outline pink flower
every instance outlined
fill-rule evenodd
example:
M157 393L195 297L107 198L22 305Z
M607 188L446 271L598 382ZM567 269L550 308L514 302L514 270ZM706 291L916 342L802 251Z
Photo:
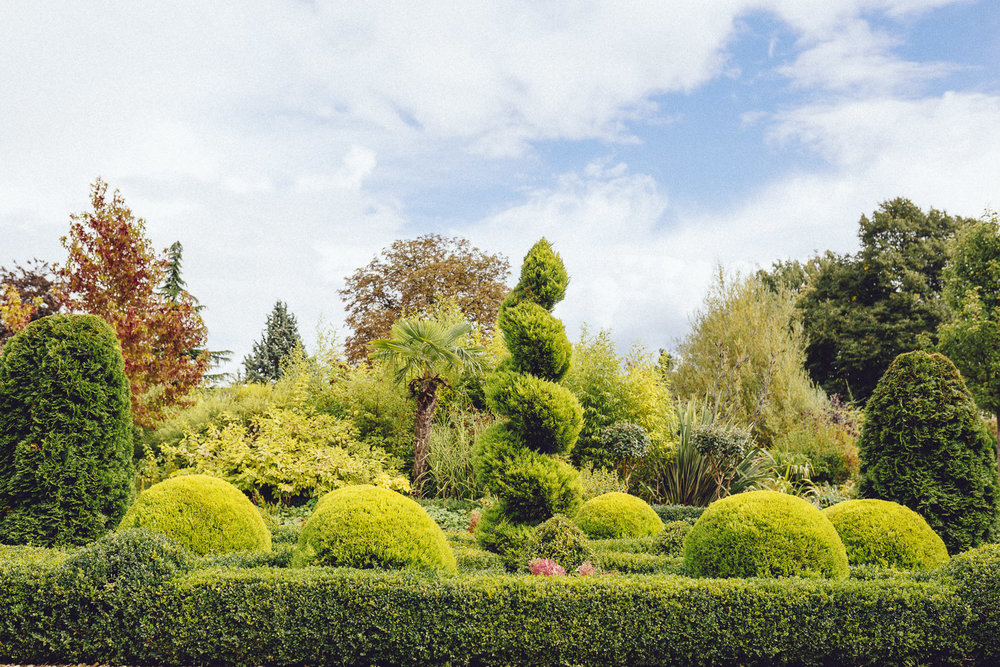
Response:
M576 573L581 576L586 576L595 574L599 571L590 561L586 561L576 569Z
M547 559L537 558L530 561L528 565L532 574L536 575L553 576L567 575L565 569L554 561Z

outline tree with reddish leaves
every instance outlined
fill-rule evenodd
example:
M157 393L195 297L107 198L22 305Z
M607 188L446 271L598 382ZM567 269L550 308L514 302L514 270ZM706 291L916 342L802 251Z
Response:
M132 394L133 415L137 423L150 428L160 418L165 407L181 402L190 390L201 383L210 364L210 354L205 348L207 330L197 310L197 301L183 289L172 295L164 294L161 288L167 278L170 261L166 252L157 254L145 234L145 221L134 216L117 189L109 197L107 184L99 178L91 188L92 211L71 215L70 233L60 240L69 253L66 265L60 269L67 307L72 311L101 315L111 326L121 343Z
M345 289L338 290L346 305L347 315L345 322L353 331L345 342L345 351L349 361L356 364L368 359L368 342L389 337L393 324L402 317L431 316L442 302L453 300L470 323L486 335L491 335L497 316L499 305L509 291L505 281L509 274L509 261L502 255L485 253L461 238L446 238L433 233L409 240L397 240L366 266L358 269L346 281Z

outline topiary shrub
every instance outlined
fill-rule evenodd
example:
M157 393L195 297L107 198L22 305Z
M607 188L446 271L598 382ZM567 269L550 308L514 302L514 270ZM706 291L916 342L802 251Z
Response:
M895 501L919 513L942 539L951 553L957 553L996 538L1000 497L995 442L991 437L960 374L952 362L943 355L916 351L898 356L880 380L866 406L866 416L858 442L861 464L860 497Z
M0 357L0 541L10 544L29 544L45 546L85 544L96 539L115 526L135 497L130 392L119 342L111 328L100 317L89 315L54 315L34 321L7 342Z
M97 585L131 589L148 587L170 578L190 568L195 561L190 552L171 538L142 528L113 532L77 552L62 564L62 570L70 577L79 576Z
M906 507L890 501L867 499L840 502L823 510L823 514L832 522L844 544L850 565L871 565L882 567L923 570L933 569L948 560L948 553L944 543L920 515Z
M632 538L656 535L663 529L663 523L657 514L644 500L625 493L611 492L592 499L583 504L576 517L576 523L591 539Z
M682 556L684 540L691 529L693 524L686 521L678 520L664 523L663 529L657 537L657 546L662 553L673 556Z
M365 568L410 568L456 572L456 560L442 530L418 503L393 491L369 485L358 485L339 489L322 496L304 527L293 558L293 566L320 565Z
M696 522L684 541L684 561L686 570L695 577L768 577L791 576L847 578L849 569L845 548L832 523L815 507L801 498L773 491L753 491L730 496L712 503Z
M556 562L567 571L573 571L585 562L594 558L587 536L573 521L564 515L558 514L536 526L526 552L528 559L544 559Z
M518 556L525 548L533 526L558 513L573 515L579 507L582 491L579 471L553 456L568 453L578 437L583 424L583 410L572 392L557 383L568 370L572 350L561 323L549 311L563 297L568 280L562 261L543 238L529 252L522 266L520 282L501 305L499 326L511 355L484 383L484 395L493 411L507 418L507 422L491 427L479 435L475 449L475 468L478 482L500 501L484 515L476 529L481 545L501 553L508 564L516 564Z
M143 528L166 535L197 554L226 553L241 551L266 551L271 549L271 535L257 509L235 486L223 480L205 475L194 474L174 477L154 485L142 493L119 524L119 530Z

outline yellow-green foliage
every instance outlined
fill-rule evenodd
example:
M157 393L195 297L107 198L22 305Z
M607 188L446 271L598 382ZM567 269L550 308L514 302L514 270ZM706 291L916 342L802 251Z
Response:
M905 569L929 570L947 561L948 553L943 541L930 527L924 518L912 510L895 502L873 499L843 501L827 508L823 512L835 527L844 544L851 565L872 565Z
M456 572L456 559L442 530L418 503L395 492L369 485L357 485L332 491L321 498L301 534L293 561L294 566L317 565L342 566L365 568L384 567L391 568L410 567L429 570Z
M820 510L801 498L773 491L754 491L730 496L712 503L700 517L685 539L684 548L685 568L694 577L756 577L794 576L844 578L850 573L845 548L833 525Z
M193 474L174 477L154 485L141 494L119 524L118 529L143 528L166 535L195 553L200 554L271 550L271 536L259 512L240 490L224 480L204 475Z
M164 445L163 452L169 467L186 468L228 480L250 495L259 492L267 501L283 501L313 497L342 486L361 483L369 483L400 490L409 490L406 478L387 470L388 455L381 450L358 441L353 423L327 414L311 414L289 409L273 409L265 415L253 416L248 425L239 419L226 420L220 425L211 424L202 434L189 433L177 446Z
M620 538L635 538L655 535L663 529L663 522L648 504L639 498L625 493L611 492L592 499L583 504L575 518L577 525L592 539Z

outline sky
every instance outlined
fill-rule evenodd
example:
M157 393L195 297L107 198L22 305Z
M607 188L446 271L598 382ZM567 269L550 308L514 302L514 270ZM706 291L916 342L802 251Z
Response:
M544 235L561 255L572 281L556 311L574 340L583 327L609 330L622 352L634 344L670 349L688 332L717 267L747 273L778 260L857 250L857 220L891 198L907 197L919 206L974 217L1000 206L1000 4L992 0L676 0L507 2L259 0L156 3L36 0L0 3L0 267L36 258L62 263L70 214L88 209L90 186L98 176L120 191L158 249L180 240L187 288L204 306L210 349L233 351L233 371L259 338L276 300L286 301L309 347L320 329L347 337L340 290L348 276L393 242L429 233L464 237L485 252L505 254L512 262L512 284L525 252Z

